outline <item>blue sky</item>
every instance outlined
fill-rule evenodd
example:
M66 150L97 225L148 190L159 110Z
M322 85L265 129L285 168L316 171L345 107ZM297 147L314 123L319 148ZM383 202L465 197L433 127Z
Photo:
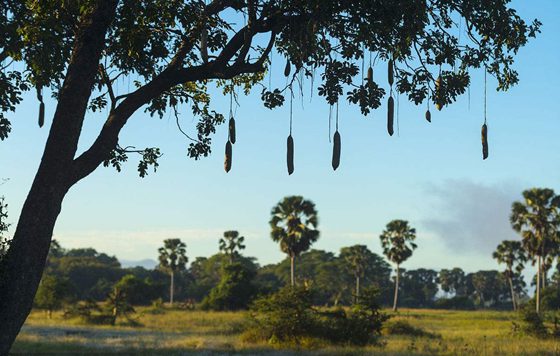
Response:
M197 162L186 157L187 143L178 131L171 115L160 120L143 113L135 114L121 136L121 144L142 147L159 146L163 152L158 172L142 179L137 176L134 156L121 174L109 168L101 168L71 189L65 201L54 234L64 247L92 247L128 260L155 259L162 239L179 237L187 243L189 257L206 256L217 252L219 238L224 230L235 229L247 237L247 255L256 256L261 263L275 262L283 258L278 246L270 240L268 223L270 208L284 196L294 194L302 195L316 203L320 219L321 238L314 248L338 251L340 247L360 243L380 253L379 235L386 223L395 218L407 219L418 231L418 250L405 266L439 268L459 266L468 271L496 267L490 253L500 240L516 238L507 221L511 202L519 198L522 190L534 186L551 187L560 192L560 156L559 73L560 1L544 0L534 2L514 1L513 5L525 19L539 18L543 23L542 33L518 54L516 67L520 75L520 84L506 93L495 93L496 82L489 79L488 110L490 157L486 162L481 159L480 129L483 119L483 72L474 72L470 102L465 95L454 105L434 114L430 125L423 118L425 108L415 106L401 97L399 103L399 134L391 138L386 134L385 105L364 119L355 107L340 105L340 131L342 138L341 167L334 173L330 165L332 148L328 138L328 106L317 96L294 101L295 172L291 177L286 174L285 145L289 122L288 106L272 111L263 107L257 90L249 97L241 97L236 112L238 139L234 147L232 172L223 172L223 151L227 136L227 126L219 127L214 139L213 155ZM0 190L10 205L10 221L15 223L40 159L49 128L39 129L36 124L38 104L30 95L13 116L13 136L0 144L0 178L11 178ZM82 150L93 140L103 121L103 116L91 115L87 119L81 144ZM273 61L273 84L284 85L281 60ZM230 100L218 95L214 97L214 108L227 115ZM186 106L182 116L183 127L193 133L195 122ZM374 69L379 83L386 83L384 63ZM47 125L53 115L55 103L47 100ZM120 82L121 89L126 89L128 82Z

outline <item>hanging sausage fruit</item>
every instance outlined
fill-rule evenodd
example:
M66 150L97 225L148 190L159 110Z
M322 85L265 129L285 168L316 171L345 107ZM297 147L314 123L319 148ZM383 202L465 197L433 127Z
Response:
M292 131L293 109L293 93L291 87L290 88L290 112L289 131L289 135L287 139L287 166L288 174L291 175L294 171L294 143L292 135Z
M488 151L488 138L487 136L488 132L487 125L485 122L482 126L481 134L482 138L482 144L483 160L486 160L488 157L489 152Z
M394 133L394 100L392 96L390 96L388 100L387 124L387 129L390 136L392 136Z
M442 103L442 98L443 94L442 89L442 81L441 70L440 68L440 73L435 83L436 105L436 110L441 111L443 106Z
M225 151L225 155L224 168L227 174L231 169L232 163L232 145L230 141L228 140L226 144Z
M431 119L430 104L430 99L428 95L426 102L427 102L427 109L425 115L425 119L430 123L431 123ZM430 90L429 85L427 81L426 85L428 89L428 93L429 91Z
M230 105L228 127L228 138L231 143L234 144L236 143L236 125L233 113L233 86L231 87L230 96Z
M236 140L236 127L235 120L233 116L230 116L229 123L228 122L229 136L229 141L233 144L235 144Z
M484 83L484 123L482 126L481 132L482 146L483 160L487 159L489 154L488 143L488 138L487 115L487 74L485 70Z
M45 106L43 100L42 92L42 88L38 86L37 91L37 97L40 103L39 110L38 121L38 125L41 129L42 128L44 124L45 110Z
M337 129L334 135L333 140L333 151L332 164L333 170L337 171L336 170L339 166L340 162L341 148L341 138L339 133Z
M336 171L340 164L341 148L341 138L340 134L338 130L338 103L337 101L336 114L336 129L333 138L333 145L332 166L333 170Z
M291 175L294 171L294 142L292 137L290 133L287 139L287 166L288 174Z
M388 63L388 80L390 87L390 96L388 100L387 119L387 131L391 137L394 133L394 107L393 90L392 86L394 81L394 64L391 58Z

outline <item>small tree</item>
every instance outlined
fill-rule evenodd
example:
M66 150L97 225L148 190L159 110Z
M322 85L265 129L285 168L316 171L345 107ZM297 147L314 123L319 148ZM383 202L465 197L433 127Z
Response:
M254 294L255 289L252 282L257 272L249 268L245 265L239 262L235 262L222 266L221 277L219 284L211 290L207 297L202 300L202 309L221 310L236 310L246 308L250 302Z
M272 209L270 223L272 240L280 243L281 250L289 256L291 265L291 273L290 278L292 287L295 283L295 258L310 248L312 244L318 240L319 236L317 211L313 202L305 199L301 196L290 196L285 198Z
M513 202L510 218L513 229L522 234L524 247L532 258L536 257L537 269L537 283L535 292L536 296L536 312L539 313L540 303L541 275L543 267L543 260L546 256L546 247L550 240L556 238L560 224L560 196L557 196L552 189L533 188L522 193L524 198L523 202Z
M348 269L352 272L356 281L355 294L355 300L357 301L360 295L360 279L364 277L364 274L368 264L371 253L368 248L364 245L353 245L355 246L348 247L341 249L340 255L344 260L346 264Z
M404 220L394 220L387 224L386 228L380 236L381 242L385 256L396 265L395 290L394 294L393 311L397 310L398 295L400 268L400 265L410 257L417 246L413 241L416 239L416 230L410 227L408 222Z
M159 267L169 273L171 282L170 285L170 305L173 305L174 287L174 276L176 272L185 270L188 259L186 255L186 244L179 239L168 239L164 241L164 246L159 249Z
M39 285L38 291L35 298L35 304L38 308L47 310L47 316L50 320L52 317L52 311L56 310L62 307L63 303L69 298L70 286L67 279L55 275L46 274L43 277Z
M127 293L117 285L116 285L108 296L108 297L105 303L106 311L101 317L101 319L109 321L110 325L114 326L118 318L123 317L129 322L136 323L131 317L131 314L135 313L135 310L129 301Z
M505 264L506 268L504 274L509 284L513 307L513 311L517 310L518 305L515 291L513 281L515 274L521 273L524 267L524 263L527 261L527 257L523 248L521 241L513 241L503 240L497 247L492 256L500 264Z
M219 248L221 252L225 254L229 258L230 264L233 263L235 258L239 255L241 250L245 249L245 245L243 244L244 240L244 236L239 236L238 231L225 231L223 237L219 241Z

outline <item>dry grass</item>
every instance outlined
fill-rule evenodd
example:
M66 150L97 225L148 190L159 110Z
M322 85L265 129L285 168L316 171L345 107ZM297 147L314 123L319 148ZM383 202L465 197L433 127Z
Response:
M82 325L79 319L63 319L61 313L55 313L52 320L48 320L42 312L34 311L28 319L12 350L19 353L50 352L55 353L70 352L74 353L109 352L144 354L251 354L282 355L295 354L296 350L280 350L266 344L256 345L243 343L239 337L247 313L241 312L212 312L167 310L162 314L151 314L147 308L139 308L138 321L144 326L135 328L120 325L115 327ZM316 355L357 355L370 354L393 355L544 355L560 355L560 343L556 340L541 340L530 337L515 335L511 332L512 322L518 318L514 313L489 311L401 310L392 320L405 320L411 325L442 337L437 338L397 335L383 335L383 345L365 348L347 347L313 344L304 353Z

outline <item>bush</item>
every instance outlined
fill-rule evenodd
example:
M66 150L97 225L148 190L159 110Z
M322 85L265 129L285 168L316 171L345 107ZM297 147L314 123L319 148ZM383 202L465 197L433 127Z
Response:
M295 344L299 346L313 344L312 340L320 340L337 344L344 344L363 345L376 342L383 323L389 317L379 311L380 309L377 303L378 291L373 289L364 291L358 302L347 311L341 308L323 312L315 309L312 304L313 294L307 287L285 287L278 292L269 296L258 299L252 306L250 326L243 335L243 339L249 342L266 341L270 343Z
M434 308L438 309L459 310L474 310L475 308L474 302L469 298L465 296L456 296L451 298L441 298L435 301Z
M404 320L397 320L387 324L385 328L384 327L385 332L389 335L403 335L417 337L440 338L441 336L437 334L426 331L421 328L416 327L411 325L408 321Z
M527 307L521 310L522 330L525 334L536 337L543 338L547 336L548 332L540 315L531 308Z
M250 270L245 266L239 262L223 265L221 279L218 285L210 291L209 295L202 300L201 307L204 310L237 310L247 308L254 294L254 288L252 282L254 276L254 272Z

